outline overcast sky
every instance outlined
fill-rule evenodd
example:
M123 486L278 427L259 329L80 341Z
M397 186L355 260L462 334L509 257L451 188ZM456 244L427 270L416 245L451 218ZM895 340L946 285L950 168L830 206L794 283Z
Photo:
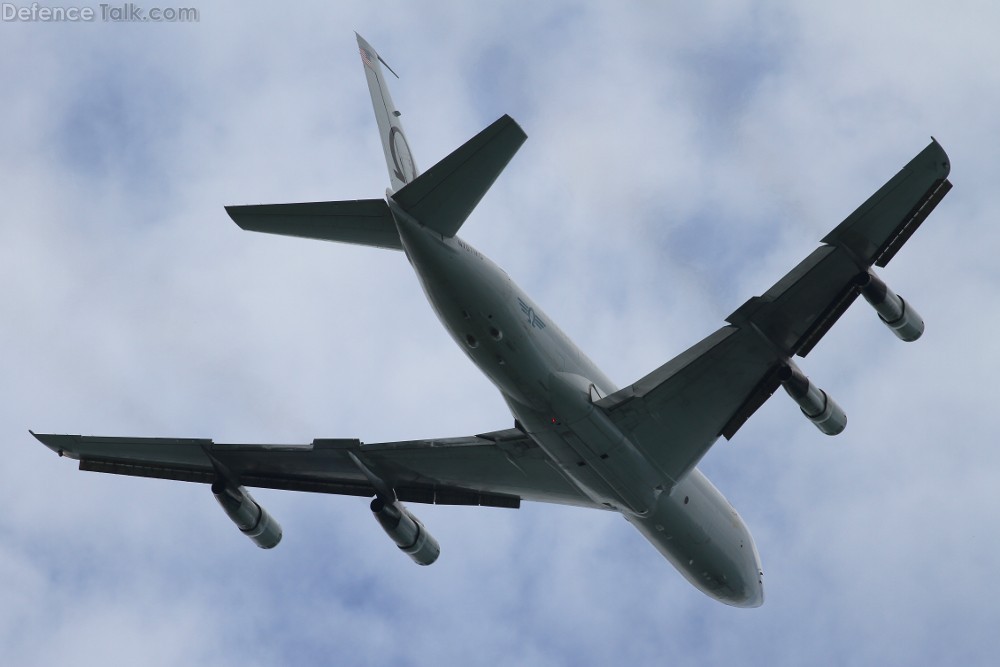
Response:
M199 3L195 24L126 24L101 21L70 24L0 22L0 351L0 645L4 664L272 665L604 664L993 664L1000 614L997 560L1000 553L1000 449L996 444L998 289L997 158L1000 133L1000 9L992 2L731 2L690 3L459 2L297 3L291 9L234 2ZM463 228L462 236L499 263L619 385L631 383L709 333L750 296L764 291L935 136L952 157L954 189L881 276L923 315L928 329L919 343L901 344L860 301L800 367L843 405L851 423L836 439L821 435L782 393L765 405L730 443L719 442L700 465L751 526L765 569L766 602L759 610L730 609L695 590L627 523L615 514L527 503L519 510L412 506L443 547L439 563L420 569L398 552L372 519L364 499L268 491L254 493L284 526L284 542L273 551L258 550L230 524L205 486L81 473L32 439L27 431L215 438L219 442L309 442L316 437L357 437L367 442L473 434L512 425L499 395L445 335L401 253L242 232L226 216L223 205L379 197L389 184L353 31L366 37L402 78L389 81L417 162L424 170L505 112L518 121L530 138Z

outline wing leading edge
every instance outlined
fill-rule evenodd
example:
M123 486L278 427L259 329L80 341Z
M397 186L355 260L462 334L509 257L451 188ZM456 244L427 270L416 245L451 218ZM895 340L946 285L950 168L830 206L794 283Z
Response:
M949 159L937 141L931 143L821 241L822 245L762 295L753 297L727 318L727 324L657 370L597 403L670 479L678 480L695 466L720 435L729 439L774 392L797 371L790 357L805 357L861 293L869 283L886 288L871 272L871 266L885 266L951 188ZM819 389L814 395L825 407L833 402ZM915 317L900 300L902 316ZM910 340L922 333L922 321L916 316L920 328Z
M79 460L81 470L212 484L222 478L241 486L372 497L376 488L352 459L355 455L391 485L400 501L439 504L518 508L521 499L593 507L597 506L562 477L540 449L519 430L509 429L469 437L370 444L363 444L357 439L315 439L311 444L289 445L216 443L209 439L135 438L45 434L33 434L38 440L61 455Z

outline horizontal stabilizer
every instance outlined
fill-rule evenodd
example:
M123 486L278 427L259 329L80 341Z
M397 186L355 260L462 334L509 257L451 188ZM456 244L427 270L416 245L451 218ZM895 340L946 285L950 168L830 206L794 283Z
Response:
M447 237L454 235L526 139L527 135L510 116L505 115L391 196L404 210L421 223Z
M384 199L339 201L235 206L226 206L226 212L242 229L267 233L380 247L398 250L402 249L395 223Z

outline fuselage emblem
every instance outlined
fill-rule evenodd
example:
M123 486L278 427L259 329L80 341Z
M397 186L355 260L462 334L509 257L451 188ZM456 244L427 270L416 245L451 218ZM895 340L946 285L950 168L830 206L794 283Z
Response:
M533 309L533 308L526 303L520 298L518 298L519 305L522 311L526 316L531 326L538 329L544 329L546 325L538 316Z

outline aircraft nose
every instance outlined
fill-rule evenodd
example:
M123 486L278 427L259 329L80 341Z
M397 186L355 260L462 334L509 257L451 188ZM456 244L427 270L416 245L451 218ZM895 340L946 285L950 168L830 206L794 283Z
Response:
M764 600L763 586L759 577L755 579L737 584L731 583L715 591L713 597L730 606L741 608L755 608L762 605Z
M741 573L741 584L739 592L739 602L733 603L737 606L745 608L755 608L760 606L764 603L763 572L760 557L751 535L743 523L744 536L742 544L748 545L749 549L743 549L743 559L740 567Z
M729 596L726 602L732 606L744 608L755 608L760 606L764 603L763 573L758 555L754 546L750 551L750 558L746 558L742 563L737 576L732 579L732 583L728 586Z
M764 600L763 579L763 572L759 555L751 539L751 546L752 562L745 564L744 586L744 590L746 594L745 601L741 606L750 608L762 606Z
M744 599L737 605L744 608L753 608L760 607L764 601L764 595L762 579L762 573L758 572L758 577L750 582L744 589Z
M743 580L738 585L726 585L726 593L717 597L721 601L733 607L746 608L755 608L761 606L764 600L762 578L759 569L751 574L756 575Z

